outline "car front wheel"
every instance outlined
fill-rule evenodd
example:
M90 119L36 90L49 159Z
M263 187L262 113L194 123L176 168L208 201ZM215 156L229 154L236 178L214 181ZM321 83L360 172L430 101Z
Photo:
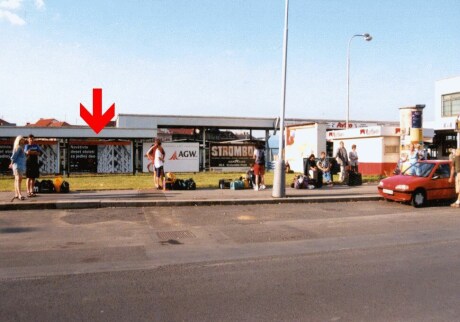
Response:
M417 208L422 207L426 204L426 194L424 190L419 189L415 191L414 192L412 196L412 205Z

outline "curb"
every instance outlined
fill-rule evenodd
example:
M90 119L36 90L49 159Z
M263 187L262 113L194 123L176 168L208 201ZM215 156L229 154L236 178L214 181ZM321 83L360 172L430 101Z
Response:
M376 201L383 200L383 197L373 194L371 195L356 196L322 197L289 197L278 199L271 198L261 199L240 199L200 200L142 201L133 200L135 201L124 200L120 201L114 200L100 201L72 201L74 202L65 201L33 203L0 203L0 211L23 210L69 209L84 209L107 208L149 207L161 207L210 206L235 205L277 204L319 203L338 202Z

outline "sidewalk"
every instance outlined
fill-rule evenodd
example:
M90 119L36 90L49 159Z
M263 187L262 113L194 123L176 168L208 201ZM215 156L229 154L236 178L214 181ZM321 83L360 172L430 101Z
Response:
M65 194L56 193L52 194L40 194L33 198L28 198L23 201L16 199L12 200L13 192L0 192L0 210L66 209L76 209L114 207L140 207L163 206L192 206L215 205L236 205L259 204L336 202L380 200L381 198L377 192L377 187L376 183L353 187L338 185L331 187L325 186L319 189L307 190L298 190L286 186L286 198L272 198L272 188L261 191L255 191L251 189L240 190L200 189L188 191L131 190L90 191L72 192Z

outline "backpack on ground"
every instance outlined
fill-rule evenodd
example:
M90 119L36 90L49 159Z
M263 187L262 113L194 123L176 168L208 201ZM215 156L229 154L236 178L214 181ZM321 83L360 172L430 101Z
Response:
M231 180L225 179L220 179L219 182L219 188L222 189L230 189Z
M41 193L54 193L55 191L55 189L54 184L52 180L43 180L40 182L39 191Z
M35 193L39 193L40 191L40 187L41 181L39 180L35 180L34 186L33 188L33 192Z
M164 183L164 190L173 190L173 182L167 181Z
M196 190L196 184L192 178L188 179L184 181L186 189L189 190Z
M60 188L60 192L63 193L69 193L70 191L70 185L67 181L63 181Z
M181 179L176 179L173 184L173 190L185 190L187 189L185 181Z
M63 180L64 179L60 176L56 176L58 177L54 178L53 182L54 186L54 191L58 193L60 192L61 187Z
M294 184L294 188L297 189L308 189L309 184L309 180L307 176L303 175L300 175L295 179Z

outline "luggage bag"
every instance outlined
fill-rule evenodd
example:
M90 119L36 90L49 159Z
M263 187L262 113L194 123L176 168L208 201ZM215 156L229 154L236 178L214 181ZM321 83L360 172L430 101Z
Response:
M348 174L348 185L351 186L355 186L362 185L362 174L357 172L350 171Z
M230 189L230 186L231 180L225 179L220 179L219 182L219 188L222 189Z
M230 182L230 189L235 190L239 190L244 189L244 184L242 180L235 180Z

